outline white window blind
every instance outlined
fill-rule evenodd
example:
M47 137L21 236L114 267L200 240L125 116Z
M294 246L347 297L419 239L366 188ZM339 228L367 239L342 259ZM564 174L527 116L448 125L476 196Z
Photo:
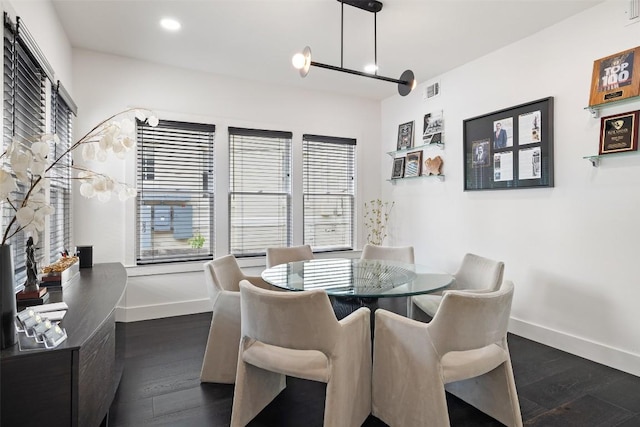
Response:
M229 213L230 252L236 256L247 256L264 254L267 247L291 246L291 144L292 132L287 132L234 128L229 128L230 175Z
M49 203L55 210L49 218L50 250L50 261L52 262L58 259L65 250L72 252L71 243L71 156L67 151L72 143L72 113L75 114L75 105L71 102L71 108L65 99L64 90L59 81L52 99L52 122L53 132L59 137L59 144L51 144L49 157L53 161L60 159L49 173L50 179Z
M310 245L316 251L353 249L354 221L355 178L355 157L356 139L351 139L304 134L303 141L304 243Z
M214 147L215 125L161 120L158 126L152 127L144 123L137 122L137 193L137 263L142 264L208 259L212 259L214 254Z
M33 138L45 133L45 111L46 97L45 86L49 68L43 58L38 55L37 47L26 31L19 18L15 27L5 13L4 18L4 42L3 93L4 100L3 111L3 152L14 137L18 139L25 144L31 144ZM15 271L15 281L17 288L21 288L26 278L25 261L26 236L24 232L19 232L10 239L14 253ZM5 230L14 214L14 212L5 202L2 206L2 230ZM18 193L14 196L21 200L26 190L24 185L19 185Z

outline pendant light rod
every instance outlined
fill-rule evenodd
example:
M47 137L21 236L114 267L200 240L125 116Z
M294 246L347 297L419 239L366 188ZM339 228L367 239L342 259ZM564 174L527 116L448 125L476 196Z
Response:
M374 12L374 65L375 69L374 70L374 74L377 75L378 66L377 65L377 16L377 12Z
M382 9L382 3L376 0L337 0L341 2L341 52L340 67L335 66L312 61L311 56L311 50L308 46L304 48L303 52L295 54L292 60L294 67L299 70L300 75L304 78L308 75L311 66L327 69L389 82L398 84L398 93L402 96L408 95L415 87L417 83L412 70L405 70L398 79L377 75L377 12ZM374 14L374 53L375 71L371 73L344 68L344 5L345 3L358 8L365 10Z
M408 86L411 82L407 80L403 80L386 77L375 74L372 74L360 71L330 65L321 63L315 61L311 61L309 65L313 66L346 73L376 79Z
M343 62L344 42L344 4L345 3L341 2L341 56L340 67L344 66Z

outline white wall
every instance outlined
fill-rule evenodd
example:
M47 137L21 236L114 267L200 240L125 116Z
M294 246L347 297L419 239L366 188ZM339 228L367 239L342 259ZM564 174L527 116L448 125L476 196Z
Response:
M381 155L383 195L386 199L395 201L389 244L415 244L417 260L451 272L455 271L465 251L505 261L505 277L515 280L516 288L512 312L511 331L522 335L635 374L640 375L640 311L636 308L640 297L638 257L640 198L637 188L640 183L640 155L634 152L604 159L596 169L583 156L597 154L600 120L592 118L584 108L588 103L593 60L639 45L640 24L626 26L626 2L610 1L509 46L440 76L442 94L427 101L422 100L423 85L407 98L395 97L382 102L382 151L394 150L399 123L415 120L420 136L423 114L443 108L445 125L444 182L426 178L401 181L394 185L384 181L386 171L391 171L391 157ZM463 192L463 120L542 98L553 95L555 108L555 188L498 191ZM623 106L606 108L603 116L640 109L640 100Z
M216 125L216 256L225 255L228 250L228 145L227 130L228 126L293 131L293 213L299 216L302 211L302 133L357 138L357 176L358 208L367 200L379 196L380 186L371 184L381 179L378 163L380 148L380 103L368 100L274 86L223 77L83 50L74 50L73 66L74 76L74 98L80 109L75 131L79 135L110 114L134 106L146 107L157 112L160 118L212 123ZM135 265L134 200L124 204L116 200L105 203L75 197L74 233L76 245L94 245L94 262L118 261L128 266ZM179 314L201 310L207 295L203 280L189 280L185 275L158 277L157 286L148 286L148 282L130 285L124 305L129 313L124 318L128 320ZM107 165L93 164L92 169L104 167L113 176L130 183L135 183L135 164L131 155L127 164L116 160ZM299 224L293 231L294 244L302 244L302 228ZM163 265L163 272L176 270ZM142 274L130 269L130 275ZM201 270L201 264L195 268Z

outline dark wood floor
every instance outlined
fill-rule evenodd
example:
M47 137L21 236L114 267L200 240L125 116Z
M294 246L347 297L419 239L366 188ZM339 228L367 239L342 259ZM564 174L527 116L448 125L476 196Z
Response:
M210 313L122 324L126 339L125 369L119 389L110 411L109 426L228 426L230 422L233 393L233 385L200 384L199 376L211 317ZM528 426L640 427L640 378L586 360L514 335L509 335L509 343L524 423ZM265 426L322 426L325 384L288 378L287 387L250 425L254 427ZM501 424L454 397L448 396L449 411L452 426L500 426ZM371 415L364 426L382 426L386 425Z

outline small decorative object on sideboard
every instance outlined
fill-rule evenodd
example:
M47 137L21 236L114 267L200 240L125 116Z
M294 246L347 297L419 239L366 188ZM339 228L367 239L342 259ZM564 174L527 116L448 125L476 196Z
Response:
M424 163L423 175L441 175L441 168L443 161L440 156L437 156L433 158L427 158Z
M24 285L24 289L16 294L17 306L18 309L29 306L45 304L49 298L46 287L39 287L38 272L33 238L29 237L26 243L26 251L25 265L27 276L26 281Z
M78 256L64 256L54 263L47 266L43 267L42 271L41 282L49 287L53 289L60 288L60 289L78 273L79 269Z
M80 268L91 268L93 265L93 246L76 246L76 253L80 260Z

